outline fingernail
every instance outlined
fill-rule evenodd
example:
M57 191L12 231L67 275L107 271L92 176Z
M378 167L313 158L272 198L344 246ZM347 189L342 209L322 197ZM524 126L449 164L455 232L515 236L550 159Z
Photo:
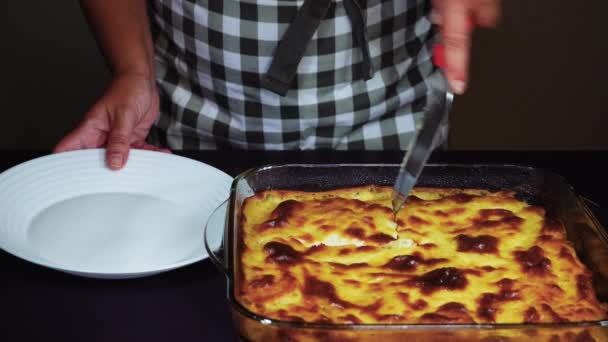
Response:
M453 91L458 94L463 94L466 88L466 83L463 81L455 80L451 82L451 86Z
M117 169L121 167L122 166L122 162L123 160L121 155L119 154L112 154L111 156L110 154L109 163L111 168L113 169Z

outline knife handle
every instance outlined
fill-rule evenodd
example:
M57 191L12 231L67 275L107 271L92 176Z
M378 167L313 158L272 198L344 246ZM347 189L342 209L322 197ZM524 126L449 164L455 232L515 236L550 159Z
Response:
M446 64L445 59L445 55L444 46L440 43L433 45L433 62L437 67L441 68L445 68Z

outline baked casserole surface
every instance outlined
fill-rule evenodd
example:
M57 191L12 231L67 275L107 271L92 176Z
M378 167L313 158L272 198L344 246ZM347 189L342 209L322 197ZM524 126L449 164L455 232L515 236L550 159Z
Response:
M472 189L415 188L396 218L391 208L391 187L366 186L321 192L308 192L273 190L261 192L244 200L240 217L235 295L240 303L251 312L277 320L334 324L463 323L518 323L595 321L606 318L605 308L597 299L592 286L592 275L581 262L566 237L563 224L547 217L543 208L522 202L511 192L494 192Z

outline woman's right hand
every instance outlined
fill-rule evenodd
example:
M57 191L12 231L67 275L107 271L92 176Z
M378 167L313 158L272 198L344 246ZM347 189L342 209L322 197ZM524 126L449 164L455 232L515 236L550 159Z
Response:
M458 94L463 94L467 86L470 54L471 37L471 33L474 26L487 27L494 27L497 25L501 11L501 0L433 0L434 11L432 19L440 28L445 55L445 71L452 90Z
M145 140L159 112L159 98L153 78L139 73L127 72L116 75L104 95L93 105L77 128L64 137L55 147L54 152L61 152L82 149L106 147L106 162L109 168L115 170L122 168L126 163L130 148L144 149L165 152L171 152L166 149L162 149L146 143Z

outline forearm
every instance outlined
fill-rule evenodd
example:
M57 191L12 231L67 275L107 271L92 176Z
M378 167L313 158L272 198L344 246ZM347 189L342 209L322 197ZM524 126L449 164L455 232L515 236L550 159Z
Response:
M149 21L147 13L145 0L80 0L81 6L103 53L111 68L113 73L117 74L130 72L140 74L152 81L154 77L154 54Z

